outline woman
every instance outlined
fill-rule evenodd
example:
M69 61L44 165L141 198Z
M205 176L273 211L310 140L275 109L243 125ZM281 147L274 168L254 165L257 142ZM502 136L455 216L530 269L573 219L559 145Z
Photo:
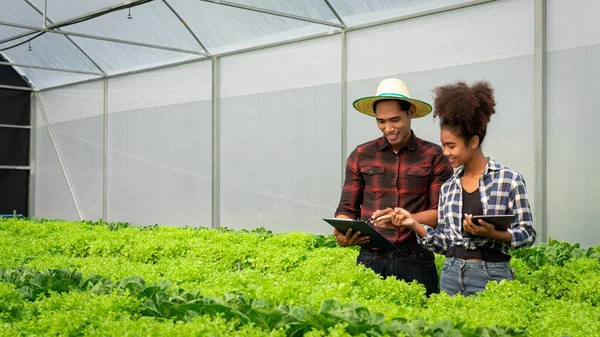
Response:
M451 295L458 293L468 296L484 290L488 281L512 280L513 276L509 263L509 250L534 245L536 233L532 226L532 217L523 178L519 173L486 157L481 148L491 116L495 113L494 90L487 82L479 82L470 87L462 82L435 88L435 108L434 117L440 117L441 137L443 153L456 170L453 176L442 185L438 210L438 224L436 228L421 224L414 220L406 210L396 208L387 221L375 220L376 225L392 226L410 228L417 233L417 240L429 250L447 255L440 279L440 289ZM512 214L516 217L507 230L497 230L492 224L479 220L478 224L472 223L472 215L495 215Z

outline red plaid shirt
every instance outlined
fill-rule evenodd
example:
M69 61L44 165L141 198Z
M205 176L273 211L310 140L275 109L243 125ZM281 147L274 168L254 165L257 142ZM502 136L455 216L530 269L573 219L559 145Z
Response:
M394 153L386 139L382 137L358 146L348 157L346 167L346 176L339 205L335 212L336 216L342 214L354 219L369 219L374 211L391 207L401 207L412 213L416 213L427 210L437 210L440 189L442 184L453 175L453 170L447 159L443 156L441 147L417 137L411 131L412 135L408 142L398 153ZM413 231L409 229L377 228L378 231L393 243L416 241L416 237Z

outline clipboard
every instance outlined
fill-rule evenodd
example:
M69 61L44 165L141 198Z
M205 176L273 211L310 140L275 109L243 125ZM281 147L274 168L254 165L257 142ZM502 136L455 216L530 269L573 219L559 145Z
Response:
M398 248L391 242L383 236L373 227L367 222L363 220L357 220L337 218L324 218L324 220L339 231L345 234L349 228L352 228L354 234L355 233L360 230L361 236L369 236L371 241L360 246L362 247L367 248L375 248L389 251L398 250Z

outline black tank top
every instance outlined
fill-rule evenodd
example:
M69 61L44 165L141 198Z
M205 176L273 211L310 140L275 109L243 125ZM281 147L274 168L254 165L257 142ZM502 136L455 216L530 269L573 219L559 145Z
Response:
M481 259L490 262L504 262L510 260L510 256L503 253L495 249L484 247L480 247L476 250L468 250L461 246L452 246L448 251L447 255L456 257L462 259ZM480 196L479 189L469 193L463 187L462 192L462 202L461 227L462 229L462 222L465 218L464 214L477 215L483 215L483 210ZM462 236L466 238L469 237L473 237L473 234L466 232L463 228L462 232Z

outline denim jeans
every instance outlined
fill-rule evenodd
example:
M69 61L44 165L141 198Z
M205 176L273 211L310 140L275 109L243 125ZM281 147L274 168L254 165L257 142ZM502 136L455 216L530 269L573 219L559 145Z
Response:
M362 248L357 259L357 264L362 264L370 268L385 278L392 276L408 282L415 280L424 285L426 289L427 296L439 292L438 283L438 276L436 267L434 254L416 243L398 245L401 250L392 252L377 252Z
M488 282L493 281L499 281L503 279L510 280L514 279L512 270L508 262L488 262L477 260L464 260L448 256L442 268L440 279L440 289L451 295L458 293L468 296L484 290Z

